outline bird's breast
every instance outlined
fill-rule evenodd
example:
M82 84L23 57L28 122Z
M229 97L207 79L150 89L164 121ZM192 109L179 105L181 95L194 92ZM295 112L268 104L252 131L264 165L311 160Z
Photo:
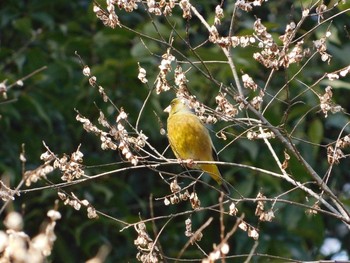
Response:
M169 117L167 125L168 127L168 135L169 139L172 149L175 154L177 158L185 159L202 160L212 160L211 150L211 140L208 132L206 128L200 121L196 115L190 114L176 114L170 117Z

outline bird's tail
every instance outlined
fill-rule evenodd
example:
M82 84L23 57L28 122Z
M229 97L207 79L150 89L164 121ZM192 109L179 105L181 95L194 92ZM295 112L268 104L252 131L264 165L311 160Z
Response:
M215 164L201 164L199 168L206 172L219 184L221 188L225 193L229 195L230 193L230 191L227 185L223 179L220 172L218 168Z

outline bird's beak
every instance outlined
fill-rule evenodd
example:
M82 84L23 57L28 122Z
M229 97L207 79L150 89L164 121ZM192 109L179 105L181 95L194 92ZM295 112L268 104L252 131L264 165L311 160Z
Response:
M170 105L164 109L164 112L169 113L170 113L171 107L171 105Z

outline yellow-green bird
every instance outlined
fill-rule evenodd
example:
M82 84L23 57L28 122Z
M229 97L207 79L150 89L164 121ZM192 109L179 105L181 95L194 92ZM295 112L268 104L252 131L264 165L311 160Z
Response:
M195 161L214 161L214 157L216 154L211 138L207 129L196 115L191 110L185 101L178 98L172 100L170 105L164 111L169 113L169 116L167 120L167 127L168 137L172 150L177 158L185 160L187 159L191 159ZM221 175L217 165L213 164L199 164L195 167L203 171L207 172L221 187L223 191L229 194L230 192Z

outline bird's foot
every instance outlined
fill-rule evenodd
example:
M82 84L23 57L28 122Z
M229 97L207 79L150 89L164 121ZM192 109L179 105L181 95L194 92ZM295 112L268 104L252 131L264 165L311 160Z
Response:
M195 166L194 161L193 159L187 159L183 160L183 163L186 164L187 167L189 168L193 168Z

